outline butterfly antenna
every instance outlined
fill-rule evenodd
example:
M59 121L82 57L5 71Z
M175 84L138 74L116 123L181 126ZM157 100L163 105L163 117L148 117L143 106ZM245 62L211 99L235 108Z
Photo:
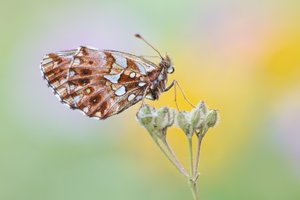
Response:
M135 34L135 38L136 37L142 40L148 45L155 51L157 52L162 59L164 59L158 50L155 48L148 42L139 34Z

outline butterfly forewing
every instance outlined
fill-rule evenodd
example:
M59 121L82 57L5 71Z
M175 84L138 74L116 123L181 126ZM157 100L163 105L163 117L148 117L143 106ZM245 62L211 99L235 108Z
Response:
M50 86L63 102L72 108L81 110L88 116L103 119L121 112L122 111L140 101L147 92L146 90L151 83L146 73L156 70L156 65L142 58L130 54L114 51L105 50L101 51L93 48L81 47L76 50L58 52L46 55L41 64L41 69L44 76Z

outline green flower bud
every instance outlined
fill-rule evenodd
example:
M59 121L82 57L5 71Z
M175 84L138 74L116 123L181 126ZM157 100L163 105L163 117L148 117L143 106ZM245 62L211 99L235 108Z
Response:
M216 126L217 122L218 124L219 119L219 115L217 111L215 110L210 110L207 116L206 121L207 125L209 128L212 127Z
M144 105L137 113L137 119L142 126L147 129L151 136L155 138L162 138L166 137L167 128L174 124L174 119L176 119L176 123L179 128L183 130L187 137L191 138L195 132L199 137L201 134L202 138L205 135L209 128L213 127L217 124L219 117L219 113L215 110L210 110L202 100L197 107L190 112L183 111L176 114L175 110L167 107L163 107L157 110L155 108L148 105Z
M144 105L138 112L136 117L138 121L142 126L146 128L152 137L158 137L160 138L165 137L166 132L166 128L172 126L174 122L175 111L172 109L166 107L160 108L160 109L156 111L155 108L152 107L148 105Z
M196 109L200 110L203 114L206 114L208 111L208 109L204 101L201 101L196 108Z
M196 107L191 113L191 124L193 128L193 130L195 130L199 129L205 125L205 123L206 113L204 113L202 108L198 107Z
M191 124L191 114L185 111L184 111L177 113L176 122L177 126L183 130L185 134L189 137L191 137L194 131L193 132L193 128Z
M174 122L175 112L174 110L167 107L163 107L158 110L157 111L157 117L155 119L157 126L161 129L163 129L172 126Z
M149 106L150 105L145 105L138 111L137 115L137 119L140 123L142 126L147 127L153 120L153 112L155 112L155 109L154 108Z

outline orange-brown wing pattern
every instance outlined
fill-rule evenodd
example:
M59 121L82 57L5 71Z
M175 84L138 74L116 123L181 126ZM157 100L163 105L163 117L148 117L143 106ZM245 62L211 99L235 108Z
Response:
M43 74L49 85L62 102L74 109L81 109L87 116L103 119L116 114L135 104L141 100L148 87L151 83L146 73L151 70L155 70L155 64L148 62L147 64L142 58L131 56L125 53L110 51L101 51L91 48L85 47L81 47L76 50L58 52L46 55L42 61L41 68Z

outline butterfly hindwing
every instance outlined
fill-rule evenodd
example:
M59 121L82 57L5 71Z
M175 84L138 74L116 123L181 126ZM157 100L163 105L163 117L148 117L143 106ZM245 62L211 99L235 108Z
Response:
M144 94L148 92L146 90L151 83L147 75L151 70L155 70L155 64L136 56L130 54L114 51L103 50L103 51L87 47L81 47L76 50L58 52L46 55L41 64L41 69L44 76L50 86L59 97L63 103L67 104L72 108L81 110L88 116L103 119L121 112L131 106L138 102L142 99Z

